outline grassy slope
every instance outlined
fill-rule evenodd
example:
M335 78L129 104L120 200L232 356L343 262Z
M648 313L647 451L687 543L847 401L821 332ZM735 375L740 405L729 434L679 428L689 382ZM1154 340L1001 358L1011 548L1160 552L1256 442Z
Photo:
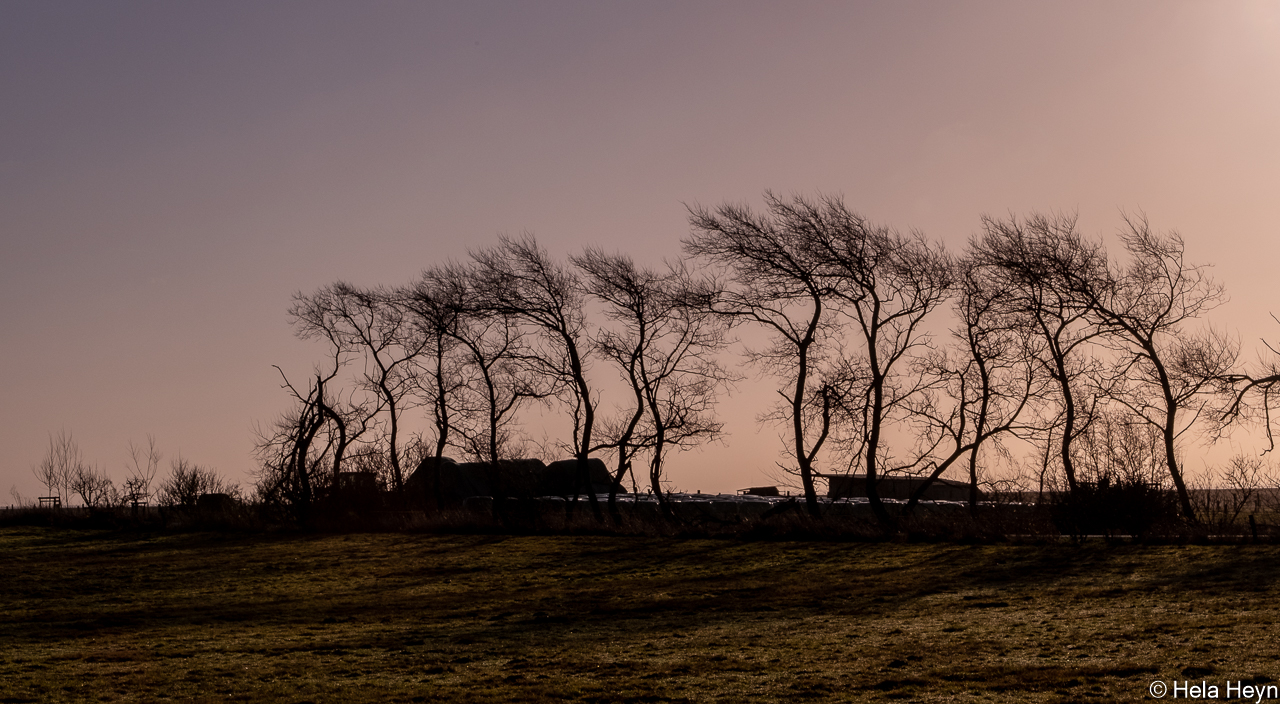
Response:
M57 700L468 701L795 701L1075 701L1144 700L1150 680L1280 678L1275 633L1280 549L1268 546L1113 547L772 543L597 537L504 537L380 534L276 538L209 535L132 536L13 527L0 533L0 702Z

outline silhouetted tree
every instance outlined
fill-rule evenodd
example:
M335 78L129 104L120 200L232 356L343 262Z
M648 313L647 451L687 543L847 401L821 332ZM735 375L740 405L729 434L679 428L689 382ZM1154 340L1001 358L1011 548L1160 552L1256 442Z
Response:
M828 259L814 244L814 230L826 227L825 217L816 222L805 217L803 202L792 204L766 191L767 214L757 214L744 205L726 204L712 210L699 206L690 207L690 222L693 232L684 242L685 252L727 272L726 285L707 301L708 308L736 325L748 322L761 326L772 335L769 348L746 350L749 361L783 379L786 387L778 392L786 400L782 415L791 427L789 453L794 456L810 514L820 514L814 482L814 462L831 432L830 386L821 379L824 357L837 332L834 284L827 275ZM815 393L821 402L818 414L810 413L810 395Z
M119 503L120 497L112 479L101 468L85 463L80 463L74 469L70 478L69 485L71 492L77 494L85 507L94 508L114 505Z
M1056 418L1047 424L1046 434L1059 427L1056 454L1069 490L1075 491L1077 480L1072 443L1087 429L1098 403L1093 376L1098 370L1084 353L1086 348L1101 332L1088 317L1090 302L1063 277L1068 270L1076 283L1097 287L1107 280L1106 257L1100 246L1083 240L1075 230L1075 216L1034 214L1024 219L983 217L983 233L970 242L970 255L990 288L1004 292L999 300L1002 315L1011 317L1018 326L1038 338L1036 363L1053 380L1060 406Z
M289 312L298 335L303 339L324 338L340 353L362 355L365 365L360 381L380 399L373 412L387 411L389 451L392 470L393 487L398 492L404 487L399 440L401 414L413 405L412 394L417 385L415 361L429 343L429 339L418 332L393 292L381 288L361 289L339 281L308 296L297 293Z
M790 219L810 224L806 230L831 282L840 313L851 321L851 328L857 332L861 348L851 351L857 361L849 367L865 378L850 378L842 394L842 409L855 411L853 421L854 445L861 448L866 479L866 493L877 517L886 525L893 523L878 494L877 483L888 458L884 445L884 432L892 419L907 415L909 401L931 384L931 380L912 372L912 355L929 348L930 336L921 328L926 317L944 303L953 291L953 265L943 250L917 233L907 236L884 227L873 226L832 196L813 203L797 198L785 205ZM905 461L904 466L916 466L924 455Z
M1019 419L1031 400L1044 392L1044 377L1036 374L1035 353L1031 346L1035 334L1009 312L1008 290L992 286L983 269L972 257L956 262L958 283L955 311L958 321L952 332L956 350L942 350L924 360L927 376L940 380L940 393L929 392L912 405L912 415L927 428L920 436L936 438L934 448L942 444L944 454L934 460L932 472L914 492L908 505L908 512L917 504L932 483L957 461L967 460L970 510L976 514L979 492L978 466L981 451L987 443L997 443L1003 434L1020 431Z
M1129 229L1121 235L1130 261L1112 266L1105 280L1082 276L1065 261L1059 263L1058 276L1069 283L1072 291L1088 303L1089 311L1113 348L1124 355L1116 375L1121 387L1114 399L1161 432L1167 469L1177 490L1184 515L1194 522L1195 514L1177 456L1177 439L1194 424L1214 384L1230 372L1238 352L1233 341L1211 332L1196 333L1185 329L1186 323L1214 309L1227 299L1223 287L1208 276L1207 267L1185 262L1183 241L1177 233L1158 234L1151 231L1145 219L1125 218Z
M297 402L295 407L281 416L269 431L259 433L257 452L260 462L258 492L264 502L286 506L291 509L298 520L306 524L311 518L313 505L316 499L315 485L320 481L319 476L324 470L321 458L325 453L313 451L313 445L325 423L325 416L316 402L317 396L323 394L324 378L317 375L316 380L303 395L285 379L284 385L292 394Z
M321 490L335 484L348 450L370 427L374 414L368 406L349 402L344 403L329 394L327 389L342 366L336 352L331 369L324 373L316 373L304 392L290 382L281 369L282 386L292 396L294 407L282 414L268 429L259 429L255 452L259 460L257 489L262 501L288 508L300 522L306 523L312 519L312 508Z
M680 447L715 438L723 426L710 413L718 394L735 378L714 356L725 345L725 327L706 305L709 288L696 286L683 266L669 266L665 273L637 267L629 257L588 248L581 256L570 258L584 273L585 290L607 305L603 314L615 327L600 327L594 343L601 354L615 364L633 394L633 404L610 428L608 443L618 451L618 462L610 497L611 507L616 500L616 489L638 451L649 451L649 483L663 510L670 513L662 488L664 455L668 447Z
M81 450L70 433L61 430L56 436L50 435L48 448L44 457L33 469L33 473L41 483L45 485L48 495L58 497L63 504L68 503L72 489L71 485L73 478L85 464Z
M129 462L127 466L128 476L125 482L125 494L123 498L135 506L146 503L151 497L152 486L162 458L154 436L148 434L145 448L130 442L128 446Z
M494 463L511 457L513 446L523 445L516 426L519 411L529 402L546 399L554 393L556 379L545 374L545 363L531 346L530 335L520 325L518 316L504 308L491 305L490 292L480 289L484 281L473 269L454 265L429 271L424 276L424 282L429 282L441 306L456 312L443 331L446 336L459 345L466 376L459 390L455 425L462 440L461 447L476 460Z
M426 360L423 371L418 376L418 388L431 412L431 420L435 431L434 458L438 461L453 440L452 435L459 421L461 396L468 385L459 352L461 331L469 314L467 274L458 267L451 265L426 269L416 283L397 292L412 317L419 333L426 342L422 355Z
M637 440L637 432L646 413L646 402L644 394L645 353L655 345L656 330L669 310L663 310L659 290L665 283L664 277L650 270L637 269L629 258L622 255L606 255L600 250L588 248L581 256L569 258L585 275L583 284L588 293L606 304L603 315L606 319L620 325L621 330L602 326L597 329L594 347L606 358L615 364L633 394L633 404L616 419L606 418L601 425L608 440L603 443L616 449L618 459L610 494L611 509L616 501L616 487L631 469L631 461L644 444ZM657 496L663 502L659 488Z
M595 494L590 488L589 455L597 447L593 442L599 396L587 379L589 346L583 287L573 270L553 260L530 234L517 239L501 236L498 247L476 251L472 255L476 265L478 299L492 314L509 317L527 326L537 334L530 346L531 353L527 358L545 378L555 380L569 407L573 422L571 449L579 463L579 485L585 488L596 520L603 518Z

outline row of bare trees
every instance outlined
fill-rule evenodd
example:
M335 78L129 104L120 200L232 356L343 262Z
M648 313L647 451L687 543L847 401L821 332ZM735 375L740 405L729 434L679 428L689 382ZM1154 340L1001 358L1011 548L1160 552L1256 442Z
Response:
M737 204L691 208L684 263L649 270L625 256L589 248L565 261L554 259L530 236L500 239L498 246L474 251L468 262L434 265L407 286L363 288L340 282L296 297L289 313L298 336L325 342L328 360L305 386L284 382L294 408L261 434L261 494L304 507L345 468L381 456L388 487L398 492L418 461L456 451L475 460L494 462L522 454L530 441L520 423L530 405L558 408L571 427L560 446L578 459L584 478L589 455L608 452L619 483L644 459L643 481L662 498L667 454L720 436L714 404L737 381L724 352L734 329L763 331L767 341L744 350L747 361L779 382L779 403L761 416L785 428L783 469L794 474L812 514L821 512L817 481L822 474L862 474L874 514L888 526L897 519L876 491L880 477L907 474L924 478L906 510L912 510L933 480L963 472L976 512L980 485L996 477L996 468L1033 470L1037 490L1074 493L1111 475L1116 465L1097 451L1102 427L1157 437L1159 481L1169 483L1187 520L1196 516L1180 456L1190 431L1213 437L1237 420L1268 416L1280 365L1249 372L1236 369L1238 344L1198 322L1226 298L1204 266L1186 262L1180 236L1154 232L1143 218L1126 218L1119 257L1079 232L1073 215L986 218L964 252L955 255L922 235L871 224L835 197L782 197L766 192L764 211ZM602 379L621 379L624 399L602 406Z
M349 453L386 457L386 484L398 493L415 465L453 450L475 461L496 462L525 454L530 441L521 426L521 413L532 404L558 408L571 425L568 440L559 447L576 458L584 479L590 455L607 451L616 454L615 478L622 482L641 452L648 461L647 484L661 497L666 453L717 437L722 427L711 413L719 393L735 380L716 355L726 344L726 323L707 306L708 285L677 264L658 270L638 266L627 256L589 249L565 263L553 259L530 237L500 239L499 246L474 252L469 262L444 264L425 270L419 279L401 287L363 289L340 282L295 299L289 313L299 337L325 341L328 361L305 388L284 381L295 407L260 435L261 491L265 499L282 501L303 510L348 467ZM603 413L597 376L605 364L627 386L629 400ZM423 408L429 430L405 439L405 413ZM334 389L334 379L345 369L355 369L349 389ZM588 313L598 312L605 323L591 326Z
M154 438L149 435L145 446L129 442L125 481L118 485L104 468L86 460L78 444L70 433L64 431L51 436L45 455L32 469L50 498L57 498L61 505L70 505L74 498L87 508L135 507L156 503L162 506L194 507L201 495L220 493L238 495L238 487L224 479L211 468L194 463L180 456L173 459L167 476L157 479L163 457Z

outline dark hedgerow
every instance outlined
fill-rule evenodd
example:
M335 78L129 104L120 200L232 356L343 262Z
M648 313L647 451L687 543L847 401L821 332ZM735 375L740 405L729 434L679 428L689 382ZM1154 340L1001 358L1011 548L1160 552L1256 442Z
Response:
M1175 525L1179 518L1176 495L1159 485L1136 478L1113 478L1104 476L1096 481L1078 483L1076 491L1055 493L1051 500L1050 512L1054 523L1062 534L1076 537L1090 535L1113 536L1119 534L1140 537L1150 534L1154 528Z

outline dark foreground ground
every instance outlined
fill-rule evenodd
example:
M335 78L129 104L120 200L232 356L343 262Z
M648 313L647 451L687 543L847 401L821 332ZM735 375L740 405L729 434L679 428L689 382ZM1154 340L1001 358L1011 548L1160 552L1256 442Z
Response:
M197 534L144 536L33 528L0 529L0 702L53 701L674 701L1153 701L1147 690L1152 681L1217 685L1224 700L1227 687L1280 681L1280 548L1269 546L948 545L745 542L608 537L509 537L403 534L274 537Z

